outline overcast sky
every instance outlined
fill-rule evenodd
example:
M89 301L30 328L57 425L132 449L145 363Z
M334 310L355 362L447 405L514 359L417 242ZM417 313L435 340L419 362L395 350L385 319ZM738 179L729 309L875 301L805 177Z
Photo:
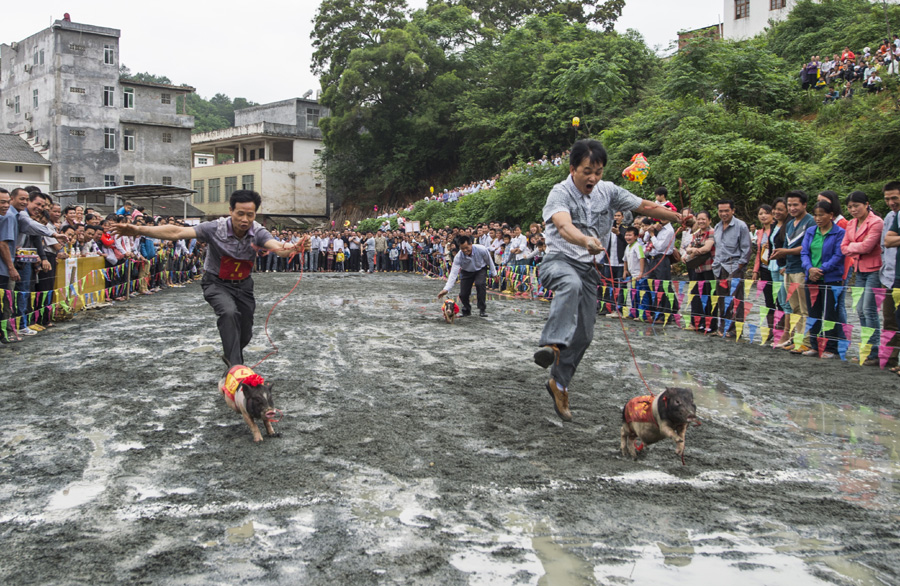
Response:
M44 0L38 3L5 1L0 12L0 42L8 43L21 40L49 26L67 11L75 22L121 29L120 60L134 72L144 71L169 77L176 84L186 83L194 87L206 99L218 93L264 103L299 96L309 89L318 90L317 79L310 73L311 47L310 34L318 0L273 0L200 2L161 0L151 3ZM677 30L689 30L720 22L724 0L629 0L616 29L634 28L641 32L649 46L665 49L676 38ZM411 6L424 7L426 0L408 0Z

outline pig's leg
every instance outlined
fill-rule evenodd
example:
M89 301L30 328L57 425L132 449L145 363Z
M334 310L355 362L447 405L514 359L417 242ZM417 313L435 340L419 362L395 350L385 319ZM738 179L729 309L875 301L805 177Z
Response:
M660 430L664 436L673 439L676 445L676 455L681 456L684 450L684 432L680 433L673 428L666 422L662 422L660 425Z
M254 442L259 442L263 441L263 439L259 429L256 424L246 411L247 410L242 409L241 412L244 419L250 428L254 438Z
M272 436L276 435L273 427L271 422L265 419L264 423L267 434L267 435Z

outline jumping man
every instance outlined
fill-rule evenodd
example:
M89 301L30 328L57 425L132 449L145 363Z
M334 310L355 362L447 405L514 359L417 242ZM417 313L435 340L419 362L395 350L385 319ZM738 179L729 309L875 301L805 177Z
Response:
M572 419L568 403L568 386L585 352L592 340L596 314L596 302L599 277L591 258L605 250L600 242L608 242L615 211L632 211L637 214L677 222L682 217L660 205L644 200L624 189L601 179L608 156L601 143L595 140L579 140L572 147L570 157L570 177L552 188L542 212L546 225L545 238L548 251L538 269L542 285L553 291L550 313L540 338L540 348L534 355L534 361L543 368L551 367L551 377L545 386L553 399L556 412L565 422Z
M254 246L267 249L282 257L288 257L295 251L302 252L308 239L302 239L292 246L277 240L260 224L254 221L261 202L260 194L247 190L237 190L230 196L230 215L213 221L204 222L192 227L183 227L175 225L151 226L137 226L129 224L115 224L112 229L117 234L129 236L144 236L172 241L196 239L209 245L204 265L205 273L201 283L205 300L214 308L225 357L233 365L244 364L242 350L251 340L255 302L250 274L256 257Z

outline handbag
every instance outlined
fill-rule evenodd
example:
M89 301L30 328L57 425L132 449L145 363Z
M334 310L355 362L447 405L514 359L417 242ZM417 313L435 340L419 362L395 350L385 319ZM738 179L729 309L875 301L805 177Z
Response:
M712 257L711 252L707 252L695 256L685 261L685 265L686 265L688 269L693 270L702 265L706 263Z

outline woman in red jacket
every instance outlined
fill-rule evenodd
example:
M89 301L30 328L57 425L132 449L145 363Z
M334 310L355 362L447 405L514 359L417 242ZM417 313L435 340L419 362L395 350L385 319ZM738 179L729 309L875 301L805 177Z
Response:
M880 338L880 324L873 287L880 287L879 272L882 264L880 243L883 229L883 220L869 208L867 196L862 191L854 191L847 197L847 206L852 218L847 225L840 249L856 271L855 286L864 288L863 296L858 305L857 310L861 326L873 328L873 334L868 341L874 348L864 364L871 365L878 365L877 348Z

